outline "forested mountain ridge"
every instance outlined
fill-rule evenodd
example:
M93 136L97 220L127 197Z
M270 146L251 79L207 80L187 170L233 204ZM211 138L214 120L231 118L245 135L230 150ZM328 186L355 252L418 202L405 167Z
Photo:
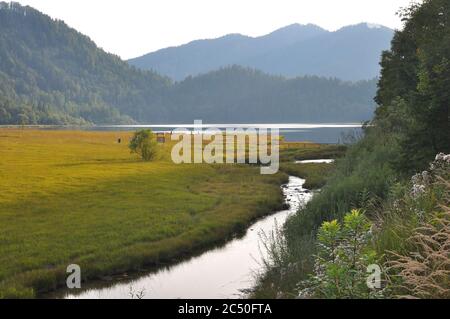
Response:
M329 122L362 121L371 119L375 108L373 100L373 94L376 89L376 80L362 81L356 83L346 82L336 79L330 79L313 76L290 79L269 75L257 70L236 66L232 66L195 77L190 77L181 82L175 83L170 94L165 98L165 104L171 111L171 121L180 122L190 122L195 119L202 119L211 123L253 123L278 122L282 123L299 122ZM180 105L190 112L176 112Z
M153 70L179 81L189 76L194 76L234 64L258 69L270 74L292 77L311 75L340 78L353 81L370 79L378 76L380 70L379 63L381 52L388 49L394 31L382 26L362 23L357 25L342 28L334 32L330 32L312 24L306 25L295 24L282 28L264 36L254 38L238 34L232 34L215 39L201 40L194 41L180 46L163 49L129 60L129 63L143 69Z
M68 26L62 21L54 20L32 8L3 2L0 6L0 123L41 123L46 124L87 122L106 123L132 122L132 118L138 118L144 110L150 110L158 105L160 90L171 84L169 80L152 72L135 69L116 56L106 53L95 45L93 41Z
M0 124L84 124L91 123L102 124L147 123L188 123L196 119L212 122L255 122L356 121L370 120L375 106L371 98L375 95L376 85L375 80L352 83L330 78L304 77L289 79L238 66L231 66L174 83L170 79L149 71L143 71L129 65L116 56L105 52L87 37L67 26L64 22L52 19L34 9L16 4L0 3ZM299 39L291 36L298 26L294 26L278 31L276 42L289 43ZM312 33L323 32L313 27Z

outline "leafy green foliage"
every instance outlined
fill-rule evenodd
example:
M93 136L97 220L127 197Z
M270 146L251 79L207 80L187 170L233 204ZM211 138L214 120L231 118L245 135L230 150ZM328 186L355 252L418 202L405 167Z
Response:
M443 0L426 0L420 5L413 5L403 13L405 29L397 32L392 43L392 49L383 54L382 65L382 74L376 99L379 106L376 111L376 117L364 128L365 136L349 148L346 156L336 163L337 168L319 194L298 214L292 217L286 224L285 231L291 262L300 261L304 264L295 274L299 281L306 279L308 272L314 271L314 260L311 256L313 242L310 238L315 236L320 226L325 221L334 219L341 221L346 213L354 208L365 208L367 217L375 220L382 218L383 226L375 240L375 247L380 254L388 249L404 255L412 250L407 240L419 225L420 221L416 214L411 214L411 209L419 209L424 212L429 212L439 203L437 193L432 193L421 199L409 199L401 193L405 191L410 176L423 169L430 163L438 152L450 153L449 111L450 99L449 91L450 67L448 62L450 37L450 2ZM284 282L281 286L291 293L295 289L291 284ZM384 207L391 204L396 207L391 209ZM381 218L379 211L386 211Z
M138 154L143 160L148 161L155 159L158 151L158 145L155 136L151 130L142 130L135 132L131 140L130 139L129 147L132 153Z
M429 30L429 37L436 33L437 38L426 40L437 46L441 45L442 33L448 29L430 21L434 18L442 22L440 16L450 14L449 3L438 0L425 1L423 6L414 6L408 11L411 16L405 17L406 23L405 30L397 32L393 44L392 51L384 53L382 74L377 100L381 105L377 110L375 119L365 129L365 137L349 148L346 156L338 162L336 171L320 194L313 199L301 213L293 217L287 224L287 236L294 242L318 227L324 220L341 219L346 212L353 208L361 207L360 199L362 194L369 194L369 197L384 199L388 197L392 187L420 168L425 167L435 154L441 151L446 152L450 138L448 127L448 105L450 104L448 90L435 90L436 97L448 101L440 106L447 114L435 117L432 110L422 105L420 112L413 112L419 105L410 97L418 93L416 79L418 75L417 50L411 49L411 38L425 40L420 34L424 30ZM413 141L409 140L423 129L428 132ZM440 139L436 145L438 152L434 152L433 139ZM417 19L417 16L428 15L428 20ZM428 135L436 131L437 127L439 132L432 138ZM427 119L419 120L419 113ZM300 252L296 252L299 258L304 255ZM298 246L293 242L293 247ZM393 62L398 60L398 64Z
M369 248L369 240L371 236L370 230L372 225L360 210L353 210L344 216L343 226L336 220L328 222L324 222L319 229L317 237L317 252L315 256L315 267L314 273L309 280L303 282L299 285L303 287L300 292L300 296L306 297L325 298L372 298L381 296L380 292L375 289L369 289L367 285L367 267L376 261L376 256L374 251Z
M415 4L402 12L402 17L405 22L405 30L397 32L392 43L392 49L382 55L382 76L379 83L379 90L376 99L380 106L377 111L375 123L383 122L386 117L391 117L392 107L398 100L402 101L402 113L408 119L398 123L403 133L399 138L401 153L396 168L411 174L418 169L423 169L430 160L439 152L449 152L450 148L449 106L450 102L449 88L450 84L450 3L446 0L425 0L422 5Z

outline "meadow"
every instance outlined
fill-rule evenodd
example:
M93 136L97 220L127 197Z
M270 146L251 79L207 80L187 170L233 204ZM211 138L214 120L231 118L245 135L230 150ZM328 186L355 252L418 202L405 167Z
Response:
M0 137L0 297L35 297L65 284L66 266L74 263L81 266L83 280L97 279L107 275L136 270L172 260L223 240L246 227L252 220L281 208L282 196L279 186L287 180L287 175L281 173L274 175L261 175L259 167L242 165L173 164L168 157L168 146L161 146L160 157L155 161L146 163L128 150L129 132L98 132L1 129Z

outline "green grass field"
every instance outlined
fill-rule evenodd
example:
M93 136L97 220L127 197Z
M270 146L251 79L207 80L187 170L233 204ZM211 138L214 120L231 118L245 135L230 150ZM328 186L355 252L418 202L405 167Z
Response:
M225 238L234 232L244 228L252 220L281 207L282 199L279 185L286 181L286 174L260 175L259 167L239 165L175 165L167 158L168 149L162 151L163 157L154 162L143 162L135 155L131 155L126 144L132 133L17 130L3 129L0 135L0 297L32 297L54 289L65 283L67 265L74 263L81 265L83 280L94 279L100 276L134 270L187 254ZM121 144L116 143L119 136L123 139Z

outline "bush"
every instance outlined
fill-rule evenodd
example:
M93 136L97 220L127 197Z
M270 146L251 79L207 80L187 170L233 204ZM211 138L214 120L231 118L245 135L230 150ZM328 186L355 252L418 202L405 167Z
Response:
M129 144L129 147L132 153L136 153L145 161L149 161L154 160L157 154L158 146L155 136L151 130L140 130L135 133Z
M369 243L371 236L371 229L372 225L366 217L362 214L360 210L353 210L344 216L343 226L336 220L328 222L324 222L320 228L317 237L317 252L315 256L314 272L309 279L300 283L300 297L328 298L373 298L382 296L382 291L375 289L369 289L367 283L367 267L376 262L376 255L374 250L370 248Z

